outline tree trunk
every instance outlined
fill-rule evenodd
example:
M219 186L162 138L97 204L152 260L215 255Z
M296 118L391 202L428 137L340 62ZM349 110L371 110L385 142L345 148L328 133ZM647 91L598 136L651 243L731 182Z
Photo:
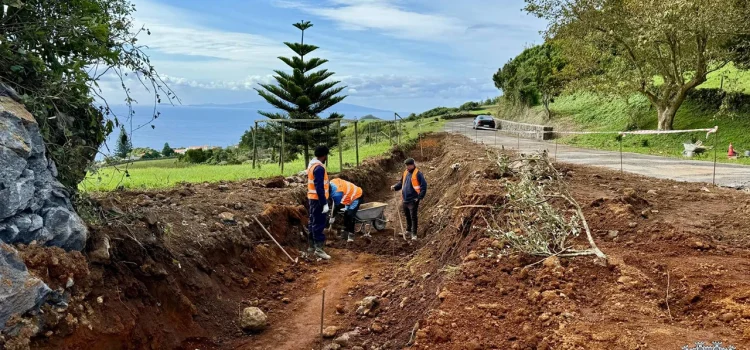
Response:
M306 167L308 163L309 165L310 160L309 149L309 144L307 138L305 138L304 143L304 149L305 165Z
M549 107L550 102L550 98L548 96L544 96L546 97L543 97L543 104L546 111L548 121L549 120L551 120L551 111Z
M672 130L674 118L678 108L679 108L679 104L678 106L670 106L663 108L657 108L658 114L658 130Z

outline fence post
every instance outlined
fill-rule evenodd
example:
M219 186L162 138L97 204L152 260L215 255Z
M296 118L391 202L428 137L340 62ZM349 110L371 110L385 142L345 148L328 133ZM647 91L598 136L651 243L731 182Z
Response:
M621 134L619 140L620 157L621 169L621 174L623 171L623 157L622 146L622 142L624 137L625 136Z
M355 144L356 162L358 168L360 164L359 157L359 153L358 130L358 121L355 121L354 123L355 139Z
M283 177L284 171L284 165L285 135L285 124L281 122L281 143L280 160L281 174Z
M520 136L521 132L520 129L517 133L517 150L520 154Z
M256 121L253 123L255 124L252 135L253 135L253 159L252 168L255 169L256 167L257 150L256 141L256 137L258 126L258 122Z
M714 145L714 158L713 171L713 175L712 184L716 186L716 170L717 156L718 136L718 127L715 134Z
M344 170L343 162L342 149L341 125L341 121L339 118L338 123L337 133L338 135L338 140L339 160L340 167L339 172L340 172Z

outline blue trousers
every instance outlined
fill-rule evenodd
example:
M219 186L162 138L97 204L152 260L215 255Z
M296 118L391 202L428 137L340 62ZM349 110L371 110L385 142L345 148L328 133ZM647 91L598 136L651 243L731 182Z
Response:
M312 236L313 240L317 243L321 243L325 242L326 238L324 231L326 227L327 221L327 214L322 213L325 204L321 204L320 200L309 200L309 231Z

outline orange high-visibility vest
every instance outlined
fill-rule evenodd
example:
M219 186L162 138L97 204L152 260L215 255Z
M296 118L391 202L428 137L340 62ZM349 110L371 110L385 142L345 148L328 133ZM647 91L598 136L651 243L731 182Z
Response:
M361 188L357 186L350 182L338 178L330 181L337 187L338 191L344 193L341 203L345 205L350 205L355 200L361 197L363 193Z
M307 169L308 180L308 191L307 195L308 199L313 200L319 200L319 198L315 187L314 180L314 171L318 166L322 166L325 170L325 166L321 163L315 163ZM325 171L324 176L324 189L325 191L326 201L329 197L329 179L327 171Z
M416 167L412 174L411 180L412 186L417 193L421 193L421 187L418 178L419 171ZM409 173L407 169L403 174L402 183L402 189L404 185L405 187L406 178Z

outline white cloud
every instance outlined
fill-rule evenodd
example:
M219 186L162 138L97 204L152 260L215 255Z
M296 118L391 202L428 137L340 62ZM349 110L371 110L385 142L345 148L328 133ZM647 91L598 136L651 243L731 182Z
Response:
M407 10L397 5L394 1L386 0L328 0L329 6L313 5L306 2L297 1L279 0L275 2L278 6L298 9L317 16L336 22L344 30L365 30L369 29L380 30L389 35L399 38L432 41L443 41L465 31L466 25L459 20L455 18L438 14L421 13Z

